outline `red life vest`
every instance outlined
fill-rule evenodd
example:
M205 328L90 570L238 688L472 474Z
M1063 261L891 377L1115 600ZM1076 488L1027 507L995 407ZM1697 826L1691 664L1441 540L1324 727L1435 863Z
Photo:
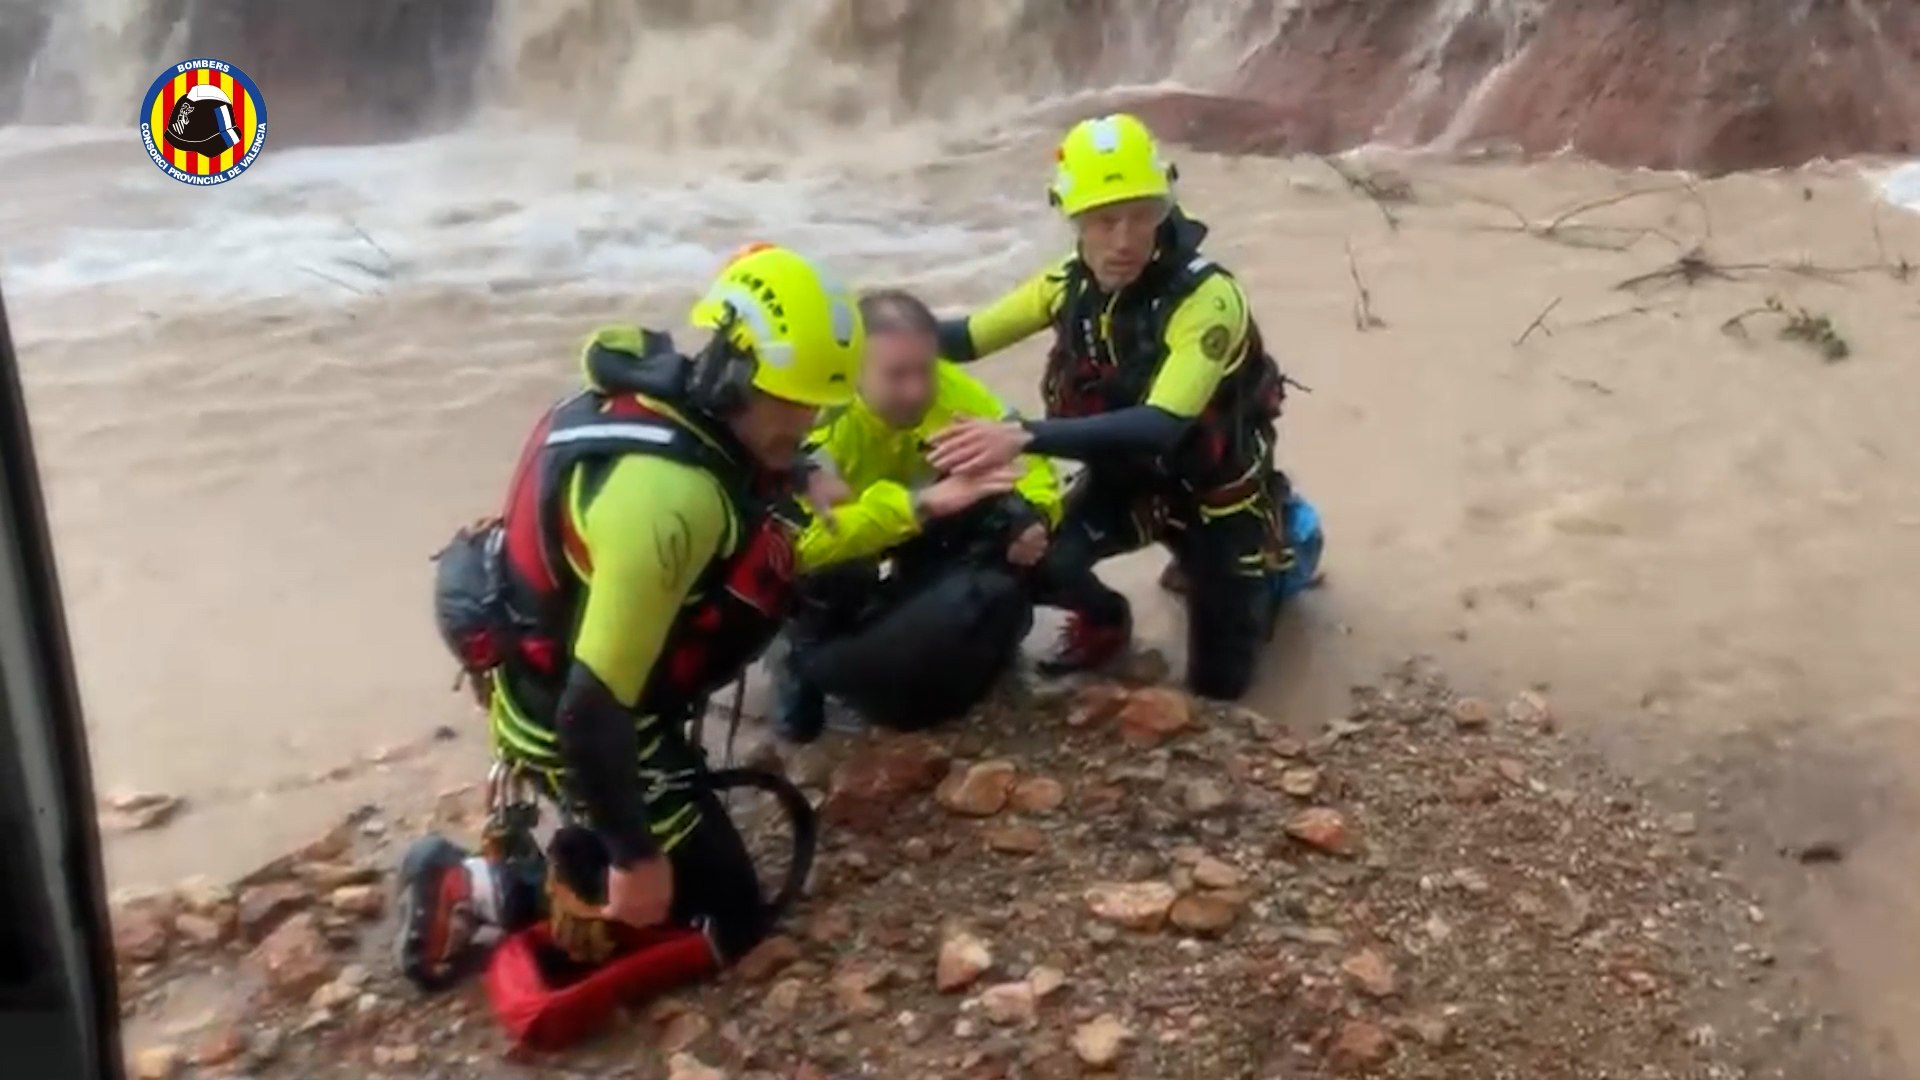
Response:
M755 468L746 450L723 428L690 411L669 413L637 395L587 392L559 404L544 417L529 437L515 471L503 517L502 555L509 603L524 631L500 664L511 693L530 717L549 725L570 657L570 640L584 589L568 560L590 570L587 549L564 505L567 487L577 468L603 469L627 454L653 455L699 467L718 478L734 518L736 543L704 569L670 630L659 663L649 677L638 711L648 715L679 715L700 706L707 697L734 680L765 650L791 609L796 575L794 545L801 517L783 481Z

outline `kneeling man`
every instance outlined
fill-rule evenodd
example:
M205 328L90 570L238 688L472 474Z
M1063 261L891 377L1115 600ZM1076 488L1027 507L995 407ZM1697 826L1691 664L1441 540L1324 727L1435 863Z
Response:
M896 729L919 729L963 714L979 702L1014 661L1033 621L1028 571L1042 559L1061 511L1061 493L1050 461L1029 455L985 474L940 475L925 459L929 436L962 418L1001 420L1012 414L986 387L938 355L938 321L924 303L909 293L889 290L868 294L860 304L869 339L856 401L826 418L809 441L816 461L846 483L852 499L808 525L797 546L803 578L801 610L788 630L788 650L775 661L776 726L789 741L811 742L824 727L826 697L835 697L875 724Z

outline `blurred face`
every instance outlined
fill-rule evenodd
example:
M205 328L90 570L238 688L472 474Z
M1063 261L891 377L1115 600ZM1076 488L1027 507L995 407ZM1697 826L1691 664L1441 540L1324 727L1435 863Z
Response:
M773 397L756 389L749 392L747 405L730 419L730 425L735 434L763 467L771 471L786 471L798 462L804 440L816 424L819 410L812 406L793 403Z
M1103 289L1112 291L1130 284L1139 277L1154 253L1157 230L1171 211L1165 199L1147 198L1123 201L1087 210L1074 218L1082 257Z
M914 427L924 418L932 402L934 390L934 367L938 348L936 338L913 329L903 328L870 333L867 352L860 376L860 395L868 407L892 427L903 429Z

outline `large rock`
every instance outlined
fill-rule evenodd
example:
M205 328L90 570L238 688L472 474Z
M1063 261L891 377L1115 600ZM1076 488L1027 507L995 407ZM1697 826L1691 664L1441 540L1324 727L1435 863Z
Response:
M152 963L164 958L172 941L175 906L172 896L164 895L136 895L115 900L111 917L115 952L118 960L125 964Z
M1009 804L1012 809L1025 813L1045 814L1055 810L1065 801L1065 789L1058 780L1046 777L1027 777L1017 781L1010 794Z
M950 776L939 786L937 798L941 805L952 812L969 816L983 817L995 815L1006 806L1017 776L1017 769L1012 761L994 760L974 764Z
M1156 931L1163 927L1177 898L1176 890L1168 883L1155 881L1134 883L1098 883L1087 890L1086 899L1094 915L1103 920L1131 929L1149 932Z
M1097 1069L1111 1068L1118 1060L1126 1043L1132 1036L1131 1030L1116 1017L1110 1014L1104 1014L1078 1027L1072 1039L1073 1049L1082 1062Z
M1037 1021L1037 998L1033 986L1026 981L994 985L983 992L980 999L982 1007L990 1020L1000 1025L1031 1025Z
M1214 893L1198 893L1180 897L1170 908L1170 919L1176 926L1191 933L1210 936L1220 934L1231 928L1237 919L1241 906L1233 896Z
M1353 839L1344 816L1331 808L1311 808L1300 812L1287 821L1285 828L1289 836L1317 850L1331 854L1346 854L1352 850Z
M969 933L956 932L944 939L939 952L936 969L936 987L943 992L950 993L965 989L992 965L992 953L985 942Z
M948 770L949 755L937 744L920 736L879 740L860 748L833 773L829 794L822 808L822 819L828 824L858 831L878 831L894 820L896 809L908 799L936 787Z
M1156 746L1168 737L1189 727L1193 722L1192 703L1190 698L1180 691L1163 688L1150 688L1137 691L1129 696L1118 715L1122 738L1130 745L1140 748Z
M241 932L250 941L260 941L290 916L308 907L313 902L314 896L302 886L286 882L273 882L246 889L240 896L238 911L238 921Z
M1397 987L1396 973L1392 965L1377 950L1367 949L1348 958L1342 965L1342 971L1366 994L1375 998L1385 998L1393 995Z
M247 963L265 982L269 991L283 1002L305 1001L321 987L328 984L334 971L334 958L313 914L304 912L291 917L265 938L249 957Z
M1329 1054L1336 1070L1351 1074L1368 1074L1392 1056L1395 1047L1391 1035L1379 1026L1365 1021L1351 1020L1341 1026Z

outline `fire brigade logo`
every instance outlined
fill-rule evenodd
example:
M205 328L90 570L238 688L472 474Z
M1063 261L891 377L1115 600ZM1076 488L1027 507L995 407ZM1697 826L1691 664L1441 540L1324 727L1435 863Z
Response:
M222 61L202 58L178 63L157 77L146 94L138 125L147 155L160 170L177 181L194 186L214 186L235 178L253 164L264 144L268 129L265 104L255 83L241 70Z

